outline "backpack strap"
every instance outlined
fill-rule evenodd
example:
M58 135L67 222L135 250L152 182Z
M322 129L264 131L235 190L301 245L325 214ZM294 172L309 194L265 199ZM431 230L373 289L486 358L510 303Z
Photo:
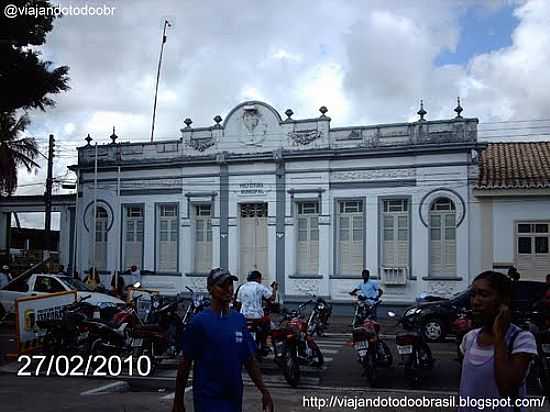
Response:
M512 354L513 348L515 341L517 337L522 331L519 327L512 334L509 340L508 345L508 351L511 356ZM519 392L519 387L518 390L512 398L514 401L518 398ZM514 412L520 412L520 408L518 406L514 406Z
M510 338L508 345L508 351L511 356L513 350L513 346L517 337L522 331L522 330L518 328L518 329L513 332Z

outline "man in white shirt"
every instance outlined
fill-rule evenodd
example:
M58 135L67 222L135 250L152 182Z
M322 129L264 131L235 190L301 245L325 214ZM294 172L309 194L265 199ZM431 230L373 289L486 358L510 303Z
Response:
M275 301L277 286L276 282L272 283L273 289L262 284L262 274L256 270L252 270L247 277L247 282L240 286L237 293L236 302L241 305L240 311L247 320L254 320L259 322L259 332L258 341L260 344L262 353L266 351L267 332L269 327L262 319L264 319L263 300Z
M1 270L0 271L0 288L1 288L6 285L12 280L11 276L9 272L9 266L7 265L3 265Z
M139 270L138 269L136 265L132 265L129 272L127 285L129 286L127 287L132 287L135 283L140 282L141 284L141 271Z

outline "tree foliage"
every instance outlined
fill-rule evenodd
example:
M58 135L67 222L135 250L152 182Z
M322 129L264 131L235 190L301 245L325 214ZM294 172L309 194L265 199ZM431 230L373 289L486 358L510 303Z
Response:
M34 160L39 153L36 141L32 138L22 136L30 121L26 111L33 109L45 110L56 105L51 95L68 90L68 66L54 67L53 63L43 59L38 47L46 43L46 35L53 29L54 15L27 15L19 14L14 18L8 18L1 12L0 17L0 181L0 194L12 194L17 186L17 167L23 166L30 170L38 165ZM21 9L26 8L51 8L52 4L47 0L10 0L10 3Z
M39 166L34 160L39 154L35 139L21 136L24 131L30 122L28 115L22 115L17 121L15 117L7 113L0 113L0 193L9 195L14 192L17 186L17 168L23 166L30 172L34 168Z
M50 61L42 60L38 47L45 43L47 33L52 30L55 17L51 15L41 15L37 16L19 15L14 18L8 18L2 13L0 19L0 91L0 112L10 112L20 109L26 110L36 108L43 110L49 106L53 106L54 102L48 95L68 90L68 66L53 67ZM40 7L51 7L50 2L45 0L10 0L10 3L19 8Z

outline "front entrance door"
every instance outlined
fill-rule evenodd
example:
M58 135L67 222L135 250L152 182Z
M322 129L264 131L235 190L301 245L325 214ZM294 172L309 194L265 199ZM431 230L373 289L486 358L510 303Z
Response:
M241 281L246 281L246 277L249 271L253 270L257 270L261 272L263 276L263 284L268 285L272 282L270 274L268 272L268 248L267 225L267 203L251 203L249 204L241 204L240 235L240 267Z

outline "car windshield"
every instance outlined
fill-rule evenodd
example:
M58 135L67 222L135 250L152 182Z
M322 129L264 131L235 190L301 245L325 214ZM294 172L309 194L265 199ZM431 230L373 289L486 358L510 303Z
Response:
M91 289L84 284L81 280L72 278L70 277L60 277L59 279L61 280L73 290L89 292L92 291Z
M455 293L451 299L452 303L458 306L468 306L470 297L470 288L469 288L464 291L459 292Z

